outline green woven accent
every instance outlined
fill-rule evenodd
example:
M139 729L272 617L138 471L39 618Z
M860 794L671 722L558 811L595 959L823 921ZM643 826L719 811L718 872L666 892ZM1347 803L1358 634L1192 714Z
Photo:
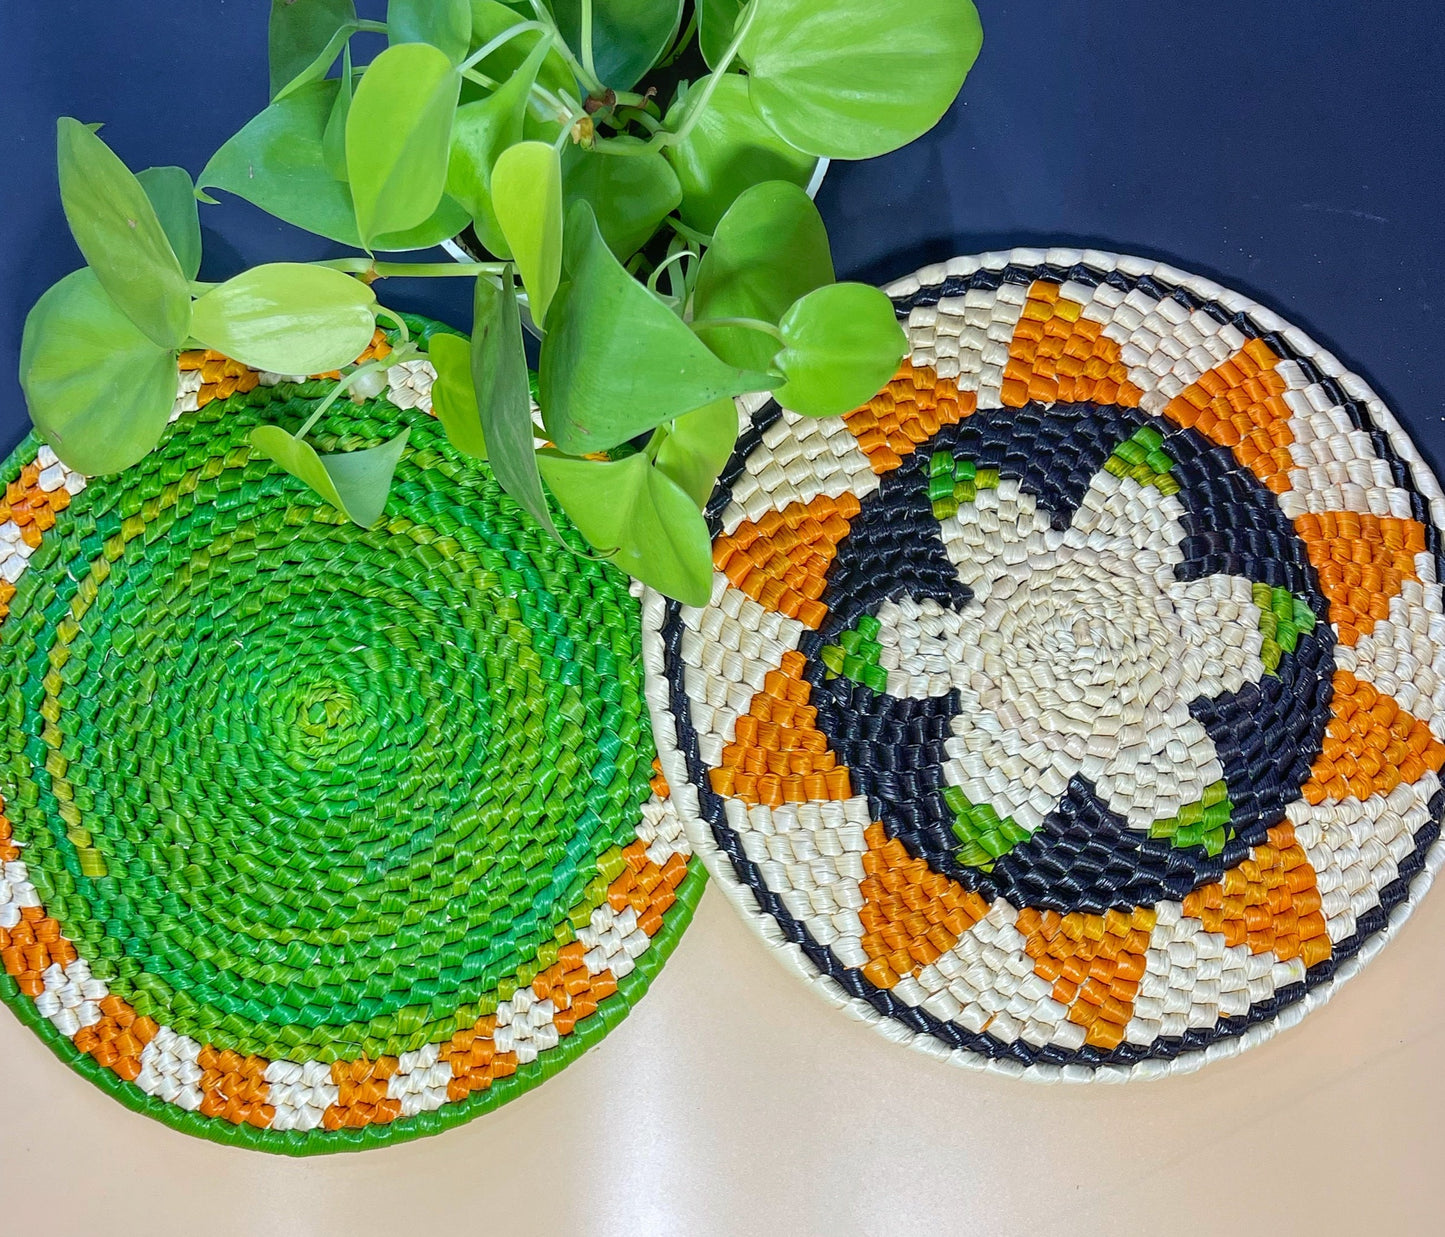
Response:
M1163 436L1151 426L1143 426L1117 447L1103 465L1104 470L1117 477L1130 477L1143 486L1153 486L1163 495L1177 494L1180 489L1179 482L1171 475L1175 460L1162 449Z
M1154 822L1150 827L1149 836L1153 838L1166 838L1177 848L1203 845L1208 855L1213 856L1221 852L1225 844L1233 835L1230 822L1234 806L1228 795L1226 783L1222 779L1207 787L1201 800L1183 807L1176 817Z
M954 857L963 865L990 871L996 861L1031 835L1010 817L1000 817L989 804L974 804L957 786L945 786L942 793L945 803L955 818L953 833L961 844Z
M998 488L1000 474L996 468L978 466L975 461L955 458L950 451L936 451L929 456L927 468L927 490L935 518L943 520L956 514L961 504L975 501L979 491Z
M875 616L864 615L850 629L841 633L836 644L825 646L819 655L825 666L829 679L840 675L862 684L881 694L887 690L887 670L878 664L882 647L877 638L881 631L881 623Z
M553 544L497 487L488 469L454 453L434 419L381 401L333 407L314 439L322 450L354 450L412 428L385 517L375 530L357 529L244 443L256 423L300 424L331 384L315 380L241 394L182 417L153 456L118 478L92 481L36 550L0 630L0 686L8 703L0 732L0 792L43 906L113 992L156 1021L217 1048L292 1060L395 1056L469 1026L547 967L604 898L648 796L653 747L643 699L638 609L620 573ZM359 1146L444 1127L530 1085L528 1067L480 1097L392 1127L320 1135ZM587 1044L636 980L537 1063L543 1078ZM673 910L634 976L660 965L691 909ZM97 1070L132 1102L180 1125L184 1114ZM317 1137L225 1129L226 1141L319 1142ZM4 465L10 481L38 449L32 435ZM34 1005L9 983L2 991L28 1021ZM42 1033L67 1060L75 1049L41 1019ZM226 1123L194 1116L195 1131L215 1136ZM417 338L445 328L408 318ZM572 546L584 546L557 512Z
M1312 632L1318 619L1302 599L1293 596L1288 590L1256 582L1252 587L1252 599L1260 611L1259 626L1263 638L1260 656L1267 673L1276 674L1282 654L1295 652L1300 633Z

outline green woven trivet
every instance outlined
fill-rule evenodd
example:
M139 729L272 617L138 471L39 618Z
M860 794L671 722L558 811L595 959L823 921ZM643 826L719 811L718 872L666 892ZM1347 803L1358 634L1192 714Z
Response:
M437 1131L493 1107L555 1072L624 1017L683 930L701 887L659 778L642 693L638 609L621 574L557 546L498 488L488 469L454 452L429 409L427 363L393 367L385 397L332 407L313 439L323 451L360 449L412 428L383 520L363 531L246 445L255 424L299 425L332 384L256 374L213 354L184 355L179 417L158 450L122 476L85 481L30 437L6 461L0 525L0 689L3 693L0 841L0 994L61 1058L131 1107L194 1134L272 1151L310 1153L371 1146Z

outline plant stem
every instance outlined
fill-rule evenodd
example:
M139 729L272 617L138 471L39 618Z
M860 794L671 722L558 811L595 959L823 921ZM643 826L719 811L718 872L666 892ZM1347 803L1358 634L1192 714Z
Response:
M704 233L685 224L670 214L665 221L683 238L701 246L707 246L713 243L712 235Z
M466 78L489 89L496 89L499 84L495 79L474 69L467 69L462 71L462 75Z
M402 346L410 342L409 329L403 318L398 314L378 304L375 311L376 318L390 321L400 334Z
M325 397L312 414L292 436L297 441L301 440L339 398L361 375L382 368L390 368L399 362L396 358L399 353L409 353L414 350L404 343L386 359L367 362L343 377ZM405 355L400 359L409 359Z
M658 132L649 140L644 142L640 139L602 138L595 143L593 149L600 153L621 156L638 156L652 153L666 144L658 140L667 136L666 132Z
M367 32L385 34L389 32L386 23L365 19L358 19L356 24L359 32Z
M650 153L666 146L677 145L686 139L706 108L718 84L735 57L752 24L756 11L756 0L752 0L744 10L736 28L734 36L713 72L706 78L704 88L694 97L689 97L681 124L676 131L663 130L655 134L648 142L638 145L615 143L611 140L598 142L594 149L608 154L629 156Z
M619 105L614 110L614 115L625 122L630 121L635 121L642 124L650 133L656 133L661 127L661 123L639 107L628 105Z
M701 92L695 99L690 98L680 127L671 135L660 135L662 145L674 145L683 141L700 118L717 87L737 53L752 23L756 8L755 0L745 10L736 30L734 38L725 51L714 71L708 76Z
M647 280L648 291L656 292L658 280L662 274L669 266L683 258L697 259L699 255L694 251L684 248L670 255L652 271Z
M316 262L315 265L360 275L370 274L376 277L473 277L484 274L500 274L504 264L483 262L465 263L410 263L375 261L365 258L340 258Z
M463 73L471 69L502 46L521 34L531 30L540 31L545 39L553 39L552 29L537 21L523 21L505 30L484 44L460 64L459 68Z
M785 341L783 333L777 325L762 320L745 317L722 317L697 321L691 324L694 331L725 328L740 328L753 330L768 334L781 343Z
M593 49L593 0L581 0L580 22L581 36L581 52L582 62L589 73L597 77Z
M567 113L568 107L558 96L535 82L531 89L531 94L542 101L550 111L550 115L555 118Z
M701 94L695 101L690 101L682 124L668 144L675 144L685 138L705 108L718 84L736 56L753 22L757 9L757 0L750 0L737 24L733 39L708 78Z
M554 34L554 48L568 64L572 71L589 93L602 94L604 87L593 72L579 62L557 28L550 12L541 0L531 0L531 5L539 21Z

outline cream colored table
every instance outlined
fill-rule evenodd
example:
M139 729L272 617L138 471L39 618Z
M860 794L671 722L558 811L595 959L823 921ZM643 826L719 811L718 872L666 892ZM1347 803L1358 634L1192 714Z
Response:
M364 1154L295 1161L211 1145L132 1114L59 1064L6 1010L0 1010L0 1237L227 1235L431 1234L596 1237L902 1234L1230 1234L1437 1234L1445 1232L1445 1195L1439 1184L1445 1134L1445 892L1426 899L1396 940L1326 1007L1261 1048L1189 1076L1127 1086L1041 1086L939 1066L834 1013L783 971L710 888L692 928L638 1010L594 1052L512 1105L437 1137Z

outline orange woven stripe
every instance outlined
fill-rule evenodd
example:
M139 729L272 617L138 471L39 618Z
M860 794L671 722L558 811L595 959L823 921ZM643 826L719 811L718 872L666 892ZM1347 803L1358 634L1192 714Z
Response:
M141 1056L145 1046L158 1033L159 1027L152 1018L137 1016L131 1005L113 993L99 1003L102 1018L90 1027L80 1028L72 1038L77 1048L127 1081L133 1081L141 1072Z
M1034 960L1035 973L1054 985L1052 998L1068 1007L1068 1020L1086 1028L1085 1043L1108 1051L1121 1044L1145 970L1147 948L1157 915L1153 909L1140 907L1129 913L1111 909L1103 915L1076 913L1067 915L1028 908L1019 912L1016 928L1026 937L1025 953Z
M660 761L655 758L653 762L653 771L650 780L650 788L657 797L665 799L670 796L670 789L661 768Z
M202 384L197 394L197 407L203 407L213 399L224 399L238 392L243 393L256 389L259 379L259 372L214 350L203 349L182 352L178 359L178 368L183 371L201 371ZM382 330L377 328L369 345L356 359L355 364L386 357L392 350ZM338 379L342 376L339 371L331 371L310 377Z
M1303 849L1296 841L1293 825L1286 822L1270 830L1267 844L1253 848L1250 859L1225 872L1222 883L1203 886L1183 899L1183 914L1201 920L1206 931L1222 933L1228 946L1248 945L1252 953L1272 952L1283 962L1299 956L1308 968L1330 957L1332 949L1322 912L1316 874Z
M496 1024L495 1015L488 1015L478 1020L473 1027L456 1033L441 1050L440 1059L451 1066L454 1075L448 1086L448 1099L455 1103L473 1092L489 1088L495 1079L515 1074L518 1064L515 1052L500 1053L496 1051L493 1037Z
M263 1075L270 1061L260 1056L243 1056L232 1050L219 1050L207 1044L200 1051L196 1062L203 1071L201 1081L202 1100L198 1110L203 1116L220 1118L236 1124L246 1123L261 1128L267 1128L274 1118L275 1109L269 1102L269 1087Z
M848 768L839 764L816 720L816 708L808 704L812 685L800 678L807 659L795 649L784 655L779 669L767 673L763 690L755 693L749 712L736 720L734 742L724 749L721 766L709 772L714 792L750 803L776 807L786 803L848 799L852 793Z
M648 859L645 844L639 839L624 849L622 854L627 866L609 886L607 897L613 911L620 912L630 905L638 916L639 925L651 937L662 927L662 916L675 902L675 889L685 875L687 868L686 860L680 855L674 855L661 867Z
M19 847L14 844L12 826L6 815L4 801L0 798L0 864L18 859L20 854Z
M880 475L899 467L902 458L937 434L941 426L954 424L976 411L977 397L973 391L960 392L953 380L939 377L929 366L916 367L906 358L894 379L867 404L844 417L845 422L869 458L872 471Z
M840 541L849 533L849 521L861 510L858 498L849 492L836 498L820 495L807 504L795 502L780 510L771 511L757 522L747 521L732 534L719 537L713 547L714 566L727 575L732 584L769 610L793 617L815 631L827 615L827 607L818 600L826 585L825 575Z
M39 547L44 533L54 526L57 515L70 505L72 495L62 487L47 492L37 484L41 469L37 462L33 461L23 468L19 477L8 485L0 504L0 523L12 521L18 526L23 542L32 550ZM7 581L0 581L0 620L8 616L10 603L16 594L15 586Z
M1288 472L1294 466L1288 449L1294 438L1288 423L1292 413L1282 397L1287 386L1275 370L1280 360L1260 339L1250 339L1236 356L1203 374L1165 407L1165 415L1182 426L1195 428L1212 441L1232 449L1237 461L1250 468L1275 495L1291 489Z
M62 935L59 923L48 917L40 907L22 907L20 921L11 929L0 928L0 963L8 975L15 980L21 992L33 999L44 991L43 972L54 962L67 967L78 956L73 944ZM6 823L7 850L15 849L8 843L9 827Z
M1418 580L1414 556L1425 550L1424 526L1415 520L1351 512L1328 512L1301 516L1294 521L1319 578L1322 590L1330 602L1330 618L1343 645L1355 645L1360 635L1372 632L1376 622L1389 617L1389 599L1398 594L1405 579Z
M1396 701L1346 670L1336 670L1333 680L1332 714L1321 749L1301 794L1312 804L1351 797L1363 800L1374 794L1387 794L1401 783L1412 784L1429 772L1438 772L1445 761L1445 747L1434 738L1427 725L1400 708Z
M888 839L881 823L874 822L864 833L869 848L863 859L865 878L859 886L866 903L858 912L865 931L862 944L870 959L861 969L864 976L877 987L888 989L896 985L901 975L916 974L956 944L960 936L988 913L988 904L981 896L929 868L924 861L912 858L898 839Z
M1082 306L1060 295L1060 284L1037 280L1031 287L1010 345L1009 358L1004 370L1001 399L1005 407L1022 407L1032 401L1043 403L1089 401L1133 407L1139 404L1143 392L1128 379L1128 369L1120 360L1120 345L1101 334L1103 324L1081 316Z
M20 922L10 929L0 928L0 963L24 995L34 999L44 991L43 972L54 963L66 968L78 958L76 948L62 933L59 923L46 915L41 907L22 907ZM112 993L98 1004L102 1017L93 1025L79 1029L71 1039L78 1049L129 1082L141 1073L140 1053L160 1029L150 1017L138 1017L130 1004ZM0 862L18 857L18 848L12 844L10 822L0 814Z
M638 926L651 937L661 930L664 915L676 900L676 890L687 874L687 859L675 853L660 867L647 858L646 847L639 838L622 851L625 869L608 887L608 903L618 912L631 905L638 914ZM555 963L535 976L531 987L538 1000L552 999L556 1010L552 1020L560 1035L570 1035L580 1021L595 1014L600 1004L617 991L617 981L610 969L591 976L584 963L586 948L575 940L560 949ZM466 1031L457 1033L442 1049L440 1059L450 1064L454 1075L448 1086L448 1099L454 1102L491 1086L494 1080L517 1072L516 1053L497 1053L494 1040L496 1015L487 1015Z

